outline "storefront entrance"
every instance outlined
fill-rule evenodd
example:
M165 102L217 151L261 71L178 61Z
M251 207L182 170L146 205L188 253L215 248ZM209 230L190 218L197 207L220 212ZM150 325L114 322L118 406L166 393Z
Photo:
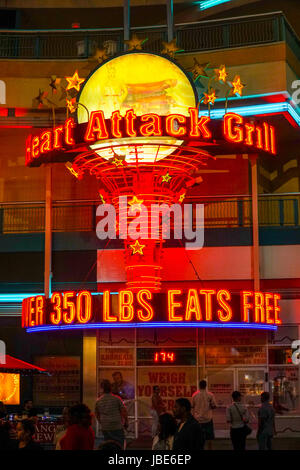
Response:
M231 395L234 390L239 390L243 395L243 403L247 405L251 416L251 420L255 426L257 419L257 408L260 403L260 394L264 391L268 391L267 372L267 367L245 367L241 368L207 369L207 378L209 390L214 393L218 407L214 412L214 420L216 430L221 430L228 429L225 415L226 407L232 402Z
M218 406L214 413L215 429L221 432L228 431L225 412L226 408L231 402L231 395L234 390L240 390L243 394L243 401L249 408L255 425L261 392L268 390L267 339L267 332L231 331L196 329L185 328L183 333L181 328L116 329L98 331L97 339L97 372L97 392L99 396L101 380L106 379L111 381L114 393L119 394L125 402L130 416L130 437L151 435L151 399L154 385L159 385L167 411L172 412L176 398L182 397L190 398L197 389L199 380L206 379L210 391L214 393Z

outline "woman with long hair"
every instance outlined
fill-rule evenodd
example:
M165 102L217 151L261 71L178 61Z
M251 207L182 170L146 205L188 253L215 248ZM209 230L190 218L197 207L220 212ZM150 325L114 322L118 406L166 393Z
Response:
M94 432L91 426L92 419L90 409L86 405L82 404L72 406L69 410L69 424L67 428L66 434L61 438L60 443L61 450L93 450L94 446L94 438L95 440Z
M171 450L173 446L173 442L175 433L177 428L176 420L170 413L164 413L159 416L158 433L153 439L152 450Z

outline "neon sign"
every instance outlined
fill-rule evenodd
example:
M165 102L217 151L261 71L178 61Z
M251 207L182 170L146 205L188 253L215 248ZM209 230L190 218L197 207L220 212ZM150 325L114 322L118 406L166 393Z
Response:
M220 130L212 122L210 118L206 116L199 117L197 107L189 107L189 116L178 114L170 114L166 116L160 116L154 113L150 113L137 116L132 109L128 110L123 117L118 110L113 112L110 119L105 119L103 110L93 111L87 123L77 124L72 117L67 119L63 125L58 126L51 130L45 130L39 134L28 136L26 143L26 166L36 166L44 162L43 157L51 155L53 161L61 161L62 156L58 154L67 151L76 150L77 146L87 145L99 142L111 141L119 138L164 137L174 137L189 141L208 142L220 137L235 145L240 144L257 151L262 151L276 155L276 135L275 128L264 121L258 125L248 121L245 117L230 112L224 115ZM70 158L66 154L65 158Z
M114 294L107 290L94 296L88 291L75 292L71 291L53 293L49 300L40 295L22 300L22 326L32 331L46 329L59 329L96 327L143 326L207 326L248 327L274 329L281 324L279 303L280 295L273 293L268 293L248 291L241 291L240 295L232 294L228 289L190 289L185 292L179 289L170 289L164 293L153 293L147 289L141 289L136 292L121 290L118 294Z

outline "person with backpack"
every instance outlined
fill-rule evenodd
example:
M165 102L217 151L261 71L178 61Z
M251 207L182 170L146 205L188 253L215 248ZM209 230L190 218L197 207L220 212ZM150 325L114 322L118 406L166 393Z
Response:
M247 435L251 434L252 430L248 425L249 419L249 413L246 407L241 403L242 397L241 393L238 391L234 391L232 394L232 398L233 402L226 410L226 418L228 423L230 423L230 435L234 451L235 450L245 450L246 444L246 439Z

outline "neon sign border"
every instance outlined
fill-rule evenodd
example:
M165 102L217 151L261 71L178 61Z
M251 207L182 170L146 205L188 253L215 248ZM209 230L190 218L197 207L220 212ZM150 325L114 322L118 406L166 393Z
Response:
M244 329L260 329L277 331L277 325L269 324L243 323L224 323L213 322L209 323L203 322L183 322L182 324L176 323L164 322L142 323L138 323L137 322L124 324L125 323L93 323L87 324L57 325L49 325L26 328L27 333L47 331L60 330L94 329L111 328L149 328L166 327L171 328L175 327L212 328L221 328Z

